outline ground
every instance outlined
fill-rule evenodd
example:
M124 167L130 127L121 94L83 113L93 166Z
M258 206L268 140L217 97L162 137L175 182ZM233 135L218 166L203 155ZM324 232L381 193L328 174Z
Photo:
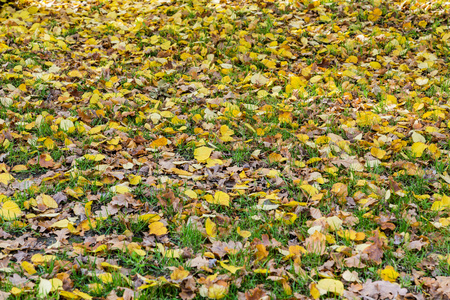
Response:
M449 65L450 49L449 4L442 1L217 1L64 1L24 1L3 5L0 15L0 299L222 299L410 299L450 298L450 178L448 167L450 146Z

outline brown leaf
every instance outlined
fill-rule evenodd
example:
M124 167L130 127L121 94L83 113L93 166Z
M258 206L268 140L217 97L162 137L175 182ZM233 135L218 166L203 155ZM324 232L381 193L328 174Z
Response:
M407 292L407 288L401 288L401 286L397 284L386 281L377 281L373 282L369 279L363 286L363 288L360 293L362 296L366 296L371 297L377 299L397 299L398 296L405 296Z
M373 262L374 262L379 265L382 261L383 253L382 245L383 246L381 239L380 240L378 231L375 231L375 235L371 238L373 242L370 246L364 249L363 253L365 253L368 255L368 259Z
M52 157L48 153L44 153L40 155L39 160L39 165L44 168L52 168L55 164Z
M245 299L248 300L269 300L270 298L265 292L258 287L257 287L253 289L245 292Z

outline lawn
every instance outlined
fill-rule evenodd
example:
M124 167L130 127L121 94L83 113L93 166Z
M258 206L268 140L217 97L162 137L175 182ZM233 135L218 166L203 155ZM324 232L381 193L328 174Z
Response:
M450 180L449 169L450 137L450 50L449 3L444 1L345 1L311 0L264 1L204 0L38 1L22 0L1 6L0 21L0 299L278 299L446 299L450 297Z

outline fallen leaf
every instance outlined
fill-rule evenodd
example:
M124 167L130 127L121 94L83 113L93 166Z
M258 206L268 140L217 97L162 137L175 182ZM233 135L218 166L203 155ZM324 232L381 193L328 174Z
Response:
M158 236L164 235L168 233L168 231L167 229L162 222L152 222L154 223L150 223L149 226L150 232L148 233Z
M328 292L333 293L337 295L342 296L344 292L344 286L342 282L334 279L321 279L323 280L319 280L316 286L319 291L321 295L328 293Z
M194 150L194 158L199 162L204 162L209 158L211 154L213 149L208 147L201 147Z

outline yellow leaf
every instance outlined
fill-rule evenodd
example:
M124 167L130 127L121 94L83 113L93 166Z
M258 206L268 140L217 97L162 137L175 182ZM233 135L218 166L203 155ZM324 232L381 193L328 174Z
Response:
M84 194L83 190L79 187L77 187L73 189L67 188L63 191L67 194L77 199Z
M93 253L97 253L102 252L107 250L107 245L101 245L99 246L93 250L92 251Z
M82 77L84 76L77 70L73 70L69 72L68 75L68 76L73 77L83 78Z
M301 246L297 245L291 245L293 246L289 246L289 253L290 255L300 257L302 254L307 252L305 248Z
M62 290L64 291L60 291L60 296L64 297L64 299L68 299L75 300L80 298L79 296L71 292L66 291Z
M131 185L135 185L139 184L142 180L142 177L138 175L136 175L130 174L129 177L129 182Z
M271 163L278 162L282 162L283 160L283 156L277 153L273 152L274 153L271 153L268 157L269 162Z
M42 254L34 254L31 258L31 262L36 265L38 264L39 265L43 264L45 261L45 260Z
M331 18L329 16L325 15L320 15L319 19L321 20L319 21L326 22L330 22L331 20Z
M263 244L260 244L256 245L256 250L257 250L255 254L257 261L259 261L267 257L269 253L266 249L266 248Z
M0 176L0 183L5 184L3 185L8 185L10 181L11 181L15 178L13 176L8 173L1 173Z
M139 216L138 218L140 221L149 222L155 222L160 220L161 218L158 214L154 214L148 213L150 214L144 214Z
M157 246L159 251L164 257L175 258L179 258L183 252L183 250L179 249L165 249L164 245L157 243Z
M332 193L336 196L341 198L342 197L346 197L348 194L348 189L347 185L346 185L342 183L336 183L332 186L331 193Z
M342 74L344 76L352 78L356 76L356 73L353 72L347 69L343 71Z
M374 69L377 70L381 68L381 64L377 62L373 61L375 62L370 62L370 66Z
M54 223L49 227L53 228L67 228L69 223L69 220L68 219L64 219L59 221L58 221Z
M200 289L200 293L203 297L207 297L210 299L221 299L225 297L227 295L228 291L228 287L226 283L222 284L214 283L213 285L209 286L208 287L204 286Z
M286 213L284 214L282 219L284 223L288 225L292 225L295 221L297 218L297 214L293 213Z
M23 291L23 290L16 287L14 287L9 291L12 295L16 296L20 295Z
M267 68L272 69L276 68L276 62L270 60L264 59L262 62Z
M171 168L170 171L177 175L182 176L192 176L193 174L193 173L183 170L176 168Z
M306 184L302 185L299 187L304 190L306 192L307 192L310 197L311 197L318 194L319 193L318 189L310 185Z
M100 154L95 154L97 155L89 154L85 154L84 157L85 158L88 160L95 161L97 162L102 160L107 156Z
M121 269L122 267L115 265L105 262L103 262L100 264L102 268L106 269L110 269L117 270Z
M12 220L18 217L22 214L22 212L18 205L15 202L8 200L0 204L1 206L0 213L0 217L5 220Z
M239 226L237 229L237 233L242 237L246 239L250 237L251 236L251 232L249 231L241 230Z
M263 90L259 90L257 93L257 97L260 99L265 97L269 95L269 93L267 91Z
M44 142L44 146L49 150L52 150L55 146L55 144L53 140L49 138L46 138Z
M13 172L17 172L29 170L28 169L26 165L16 165L10 170Z
M36 14L38 12L39 8L36 6L31 6L27 8L27 11L31 14Z
M106 284L111 283L113 282L113 278L111 273L103 273L96 276L102 281L102 282Z
M386 266L385 269L381 270L380 275L381 278L386 281L395 282L398 277L399 277L399 273L395 271L395 269L391 266Z
M342 282L337 280L331 279L323 279L318 282L316 286L319 291L321 295L326 293L328 292L333 293L339 295L343 295L344 291L344 286Z
M422 156L423 152L427 147L427 145L421 142L417 142L412 145L411 149L413 156L417 158Z
M208 147L202 146L204 147L200 147L194 150L194 158L199 162L205 162L210 156L213 150L213 149Z
M379 159L384 159L382 158L386 155L386 151L383 150L375 147L374 146L371 150L371 154L375 157Z
M165 146L168 144L168 140L164 137L160 137L162 138L159 138L153 141L150 145L151 148L156 148L160 147Z
M111 190L116 193L119 194L125 194L129 192L130 190L128 186L124 185L118 185L111 187Z
M386 103L389 104L397 104L397 98L395 96L387 94L386 97Z
M172 280L178 281L181 280L185 279L188 275L189 277L189 271L185 270L184 269L181 265L180 267L174 270L170 276Z
M227 125L222 125L220 129L220 132L222 136L221 139L223 141L231 141L234 139L230 136L234 134L234 131L230 129Z
M357 57L353 55L349 56L346 60L346 62L351 63L352 63L356 64L358 61L358 57ZM350 75L349 77L351 77Z
M51 196L43 194L42 194L37 197L37 201L45 205L46 207L51 208L58 208L58 204L57 203Z
M74 289L76 290L73 290L73 294L74 294L81 298L85 300L91 300L94 298L89 295L85 293L78 290L78 289Z
M214 196L214 200L213 204L217 204L227 206L229 206L230 198L228 194L221 191L217 191Z
M184 191L184 194L190 198L193 199L197 199L198 197L197 193L194 191L189 189L189 190Z
M234 274L239 270L243 268L244 267L237 267L230 265L225 264L225 262L224 261L220 261L220 265L225 269L233 274Z
M207 235L213 238L216 237L217 233L217 227L215 223L209 218L207 218L205 222L205 228Z
M36 273L37 272L35 268L34 269L34 265L26 261L23 261L21 264L22 267L25 271L26 272L30 275L32 275Z
M303 86L304 86L306 81L305 80L303 77L293 76L291 76L290 79L290 83L293 89L298 89Z
M129 253L134 253L142 257L146 255L146 253L143 249L142 250L140 245L134 242L131 243L127 245L127 250L128 248Z
M99 126L94 127L89 130L88 133L89 134L91 135L100 133L103 129L104 127L103 125L99 125Z
M315 299L319 299L320 297L320 293L315 283L312 283L310 287L310 292L311 296Z
M149 225L150 232L148 233L158 236L164 235L168 233L168 231L167 229L162 222L154 222Z
M374 113L370 111L366 111L364 112L359 112L357 115L357 119L356 121L358 125L363 126L368 126L380 123L381 121L381 117Z
M310 82L314 84L315 83L319 82L322 78L322 76L318 75L315 76L310 79Z
M51 291L52 292L60 290L62 290L63 284L62 280L61 280L58 278L54 278L49 280L52 286Z

